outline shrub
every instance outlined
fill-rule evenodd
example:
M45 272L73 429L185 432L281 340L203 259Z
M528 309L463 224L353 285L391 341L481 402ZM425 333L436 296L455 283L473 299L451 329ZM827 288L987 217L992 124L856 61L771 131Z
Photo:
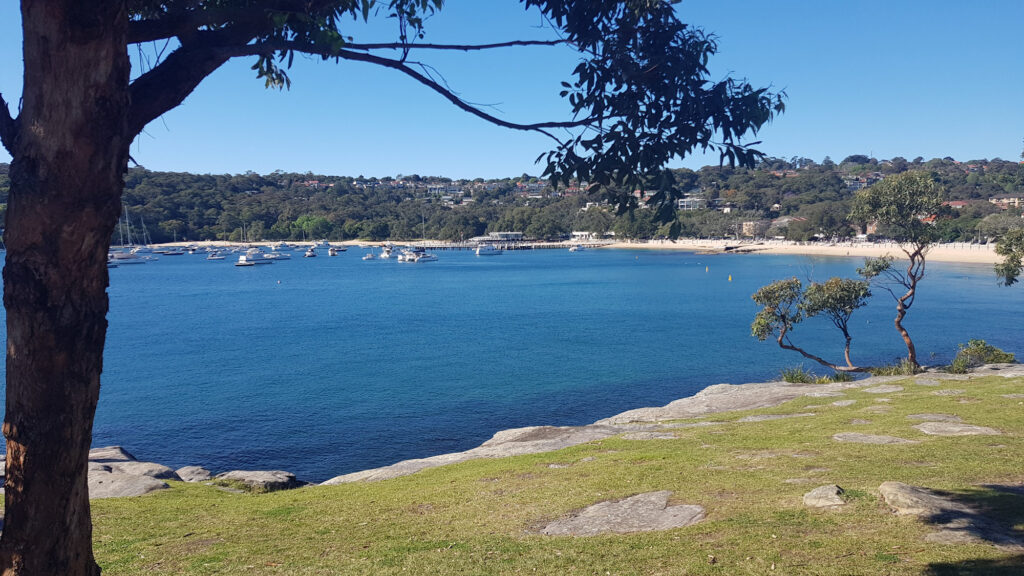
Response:
M846 372L836 372L827 376L819 376L812 372L804 369L803 364L795 367L784 368L780 374L780 378L784 381L790 383L825 384L835 382L848 382L854 379L852 375Z
M870 373L875 376L913 375L918 372L918 368L908 359L904 358L897 363L878 366L870 369Z
M786 368L782 369L780 376L783 381L790 383L815 383L818 377L813 373L804 369L803 365L799 365L800 366Z
M951 373L965 373L972 368L991 363L1015 363L1015 355L1004 351L988 344L984 340L972 339L965 345L960 343L958 353L951 364L946 368Z

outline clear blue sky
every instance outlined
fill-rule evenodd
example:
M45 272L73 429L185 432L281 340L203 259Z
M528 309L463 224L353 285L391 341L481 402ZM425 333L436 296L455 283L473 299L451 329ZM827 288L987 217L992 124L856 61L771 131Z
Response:
M711 61L715 80L729 74L788 92L788 111L758 135L763 151L773 156L841 159L850 154L871 154L877 157L1019 158L1024 130L1024 0L992 0L984 2L859 0L855 2L686 0L677 9L684 20L719 36L719 54ZM433 93L397 73L363 64L323 62L296 58L291 91L265 90L246 60L233 61L206 80L182 105L151 124L132 147L132 157L149 169L219 173L288 171L375 176L410 174L489 178L541 172L533 160L550 146L544 137L493 127L458 110ZM565 103L557 96L559 80L567 78L575 61L572 54L540 48L509 50L484 55L442 54L429 59L459 93L475 103L491 104L504 119L526 122L564 117ZM427 42L485 42L544 36L538 16L524 12L516 0L449 0L444 11L427 23ZM16 103L21 87L20 24L16 1L0 1L0 93ZM352 29L359 40L392 40L395 34L390 20ZM718 159L694 157L676 164L695 168Z

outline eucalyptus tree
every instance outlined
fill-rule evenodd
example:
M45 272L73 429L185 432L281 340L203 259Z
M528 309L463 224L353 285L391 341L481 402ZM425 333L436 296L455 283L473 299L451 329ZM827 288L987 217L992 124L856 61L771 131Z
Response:
M930 174L920 171L911 171L887 177L880 182L856 194L850 216L851 220L862 223L876 223L896 243L907 259L905 268L891 255L867 259L858 273L869 280L884 279L879 284L895 299L897 310L894 325L907 346L909 362L915 367L919 366L915 345L902 321L915 301L918 285L925 275L927 249L939 238L935 227L927 221L927 217L937 214L943 200L942 192Z
M1009 231L999 239L996 245L996 253L1003 257L1002 261L996 264L995 269L998 280L1001 285L1010 286L1017 282L1022 271L1022 259L1024 259L1024 228L1018 228Z
M800 280L794 277L766 285L752 295L752 299L763 308L757 314L751 326L751 334L762 342L773 336L780 348L796 352L807 358L834 370L842 372L863 372L868 368L855 366L852 362L850 352L852 337L849 331L849 321L854 311L866 305L871 295L868 281L834 277L823 283L811 283L805 290ZM843 334L845 366L831 362L795 344L791 338L795 327L804 320L820 315L826 317Z
M289 86L288 66L297 53L329 60L359 62L389 69L417 81L462 110L494 125L546 134L552 141L552 151L542 155L546 177L559 184L574 179L630 192L664 169L667 162L698 149L718 151L723 160L749 165L761 156L745 140L783 110L782 95L729 78L712 82L706 65L717 48L714 37L679 21L671 0L520 0L522 7L538 12L554 31L547 41L508 40L481 45L422 42L426 17L442 9L444 0L21 0L24 77L21 105L14 116L0 94L0 141L13 157L5 238L4 301L7 311L7 361L5 526L0 544L0 563L5 574L98 574L93 558L86 469L93 419L99 394L108 307L106 254L118 213L131 141L153 120L181 103L206 77L232 58L251 58L256 75L269 87ZM450 51L482 51L540 44L577 51L581 59L564 84L565 117L518 123L493 116L447 87L420 55ZM361 43L352 37L351 21L392 16L398 40L384 43ZM155 42L169 46L149 69L132 80L129 49ZM615 192L611 198L621 205L635 200Z

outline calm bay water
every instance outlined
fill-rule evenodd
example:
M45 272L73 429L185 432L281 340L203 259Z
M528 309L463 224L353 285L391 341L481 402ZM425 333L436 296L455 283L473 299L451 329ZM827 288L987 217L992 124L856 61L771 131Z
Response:
M560 251L514 252L484 259L467 252L441 253L439 262L414 264L360 260L363 251L352 249L335 258L295 259L246 269L189 255L111 270L109 329L101 397L94 433L94 445L121 444L138 457L175 467L195 463L217 471L236 469L286 469L311 482L339 474L476 446L498 430L524 425L580 425L635 407L664 404L713 384L771 380L781 368L801 364L801 357L749 337L749 324L756 310L749 294L771 280L792 276L822 280L833 275L853 275L859 259L748 255L708 256L680 252ZM1020 320L1024 290L996 286L990 266L931 264L907 323L925 363L949 362L959 343L977 337L1020 354L1024 333ZM906 352L892 325L894 305L886 292L878 290L871 306L853 315L854 360L865 364L889 361ZM810 348L842 357L838 334L823 320L801 324L794 336Z

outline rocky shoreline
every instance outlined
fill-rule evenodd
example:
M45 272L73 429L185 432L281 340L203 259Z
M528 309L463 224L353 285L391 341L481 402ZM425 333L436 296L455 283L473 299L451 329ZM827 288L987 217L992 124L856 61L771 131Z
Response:
M919 385L934 386L944 381L962 380L995 375L1010 377L1024 376L1024 364L1000 364L981 367L966 375L929 371L913 376L879 376L851 382L819 384L792 384L784 382L753 383L736 385L720 384L708 387L693 396L675 401L665 406L633 409L585 426L536 426L499 431L482 445L465 451L403 461L391 465L337 476L326 481L322 485L384 480L415 473L425 469L481 458L496 458L553 451L614 436L640 440L664 438L677 428L712 425L706 422L674 422L720 413L771 407L804 396L822 398L842 396L842 390L874 387L882 393L889 382L909 379ZM277 470L265 471L232 470L215 475L201 466L188 466L175 470L157 463L140 461L120 446L91 449L89 461L89 498L130 497L168 488L167 480L207 483L223 490L243 492L265 492L296 488L307 485L289 472ZM768 417L752 417L751 422Z

